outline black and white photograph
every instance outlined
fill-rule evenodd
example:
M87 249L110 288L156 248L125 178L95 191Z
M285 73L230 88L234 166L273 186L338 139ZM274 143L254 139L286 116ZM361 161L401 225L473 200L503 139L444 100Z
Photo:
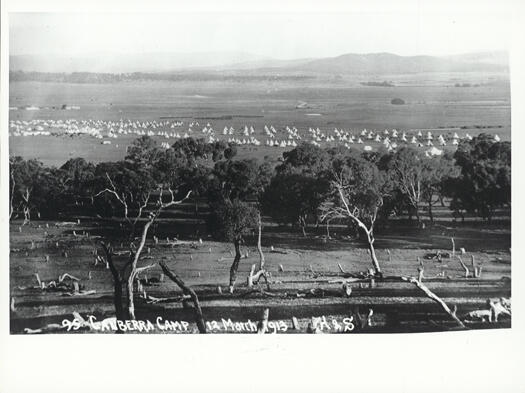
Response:
M256 11L234 7L164 11L152 6L144 13L133 8L77 10L42 9L2 12L3 95L2 106L2 192L5 202L6 288L9 293L8 335L22 341L24 336L99 335L338 335L337 344L346 353L344 340L377 337L391 341L408 337L466 337L514 330L513 275L516 262L512 243L512 143L517 131L511 113L514 108L513 23L514 2L437 2L411 0L319 8L258 7ZM423 361L432 354L413 346L413 361ZM59 348L70 361L82 355L71 349ZM482 375L486 370L464 369L464 373ZM486 343L487 348L498 346L497 336ZM487 355L487 368L499 361Z

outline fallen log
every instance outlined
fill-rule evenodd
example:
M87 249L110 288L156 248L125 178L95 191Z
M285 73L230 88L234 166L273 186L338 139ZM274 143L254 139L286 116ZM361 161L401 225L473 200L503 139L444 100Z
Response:
M261 269L256 273L255 274L255 269L256 265L254 264L253 264L247 279L247 285L248 287L252 287L256 284L257 284L261 277L265 278L266 285L268 290L270 290L270 287L268 279L269 274L265 269Z
M431 291L419 280L413 277L402 276L399 278L403 281L408 282L413 284L425 293L429 298L433 300L441 306L444 311L448 314L457 322L460 327L465 328L465 326L461 320L453 313L444 301Z
M193 302L194 306L197 326L200 333L206 333L206 326L200 305L198 297L194 290L190 287L185 284L183 280L169 269L164 261L161 261L159 264L162 269L164 274L174 282L182 289L183 293L190 296Z

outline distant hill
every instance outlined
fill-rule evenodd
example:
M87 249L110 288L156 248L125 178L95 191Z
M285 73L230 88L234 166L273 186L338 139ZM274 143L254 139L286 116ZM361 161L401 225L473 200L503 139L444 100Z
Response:
M75 57L32 55L24 55L10 56L10 71L38 72L43 73L72 73L76 72L101 73L166 73L195 70L201 72L239 72L256 74L330 74L353 75L391 75L424 72L503 71L508 71L508 56L503 52L488 52L439 57L431 56L401 56L389 53L349 54L326 58L281 60L264 57L242 52L206 52L208 53L176 54L155 53L133 54L103 54Z
M403 56L387 53L376 53L374 54L347 54L335 57L313 60L300 65L294 66L294 71L320 73L357 74L369 74L384 75L401 74L423 72L453 72L476 71L505 71L508 67L506 63L493 63L487 62L488 58L486 56L483 61L475 61L476 55L457 57L410 56Z

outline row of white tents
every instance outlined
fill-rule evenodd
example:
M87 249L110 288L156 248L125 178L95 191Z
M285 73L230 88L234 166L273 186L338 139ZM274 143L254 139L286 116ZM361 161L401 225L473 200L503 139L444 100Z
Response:
M432 148L436 146L443 147L449 145L457 145L461 139L473 139L468 133L461 137L455 131L453 135L435 134L431 131L386 129L381 131L363 129L359 131L352 131L335 128L331 130L322 130L318 127L309 127L304 131L299 130L296 126L285 126L278 128L265 124L261 130L257 130L253 125L245 125L236 129L232 126L225 125L222 131L222 135L217 135L211 124L207 122L201 126L197 120L187 123L187 129L183 129L185 123L177 120L150 121L124 120L115 121L70 119L66 120L44 120L35 119L31 120L11 120L9 124L9 136L41 136L86 135L99 139L115 139L121 136L129 135L159 137L166 139L175 139L193 137L204 137L210 143L220 140L226 140L230 143L241 145L265 146L281 148L294 147L301 141L306 141L318 146L333 145L342 145L349 148L354 144L360 144L371 149L370 144L382 144L389 150L393 150L402 145L413 145ZM494 135L494 141L500 141L499 135ZM162 142L162 146L170 147L168 142Z

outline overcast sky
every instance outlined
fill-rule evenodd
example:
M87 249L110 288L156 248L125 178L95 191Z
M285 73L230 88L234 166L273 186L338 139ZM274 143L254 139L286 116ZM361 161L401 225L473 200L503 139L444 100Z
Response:
M167 13L129 14L105 13L13 13L9 14L10 30L10 54L51 54L78 55L91 53L192 52L209 52L240 51L279 59L334 56L346 53L390 52L402 55L441 55L480 51L505 50L509 47L511 13L504 0L497 2L466 2L460 3L448 2L441 6L439 1L408 0L397 3L403 6L393 7L386 1L384 7L355 6L342 12L314 13L310 12L278 13L273 12L263 13Z

